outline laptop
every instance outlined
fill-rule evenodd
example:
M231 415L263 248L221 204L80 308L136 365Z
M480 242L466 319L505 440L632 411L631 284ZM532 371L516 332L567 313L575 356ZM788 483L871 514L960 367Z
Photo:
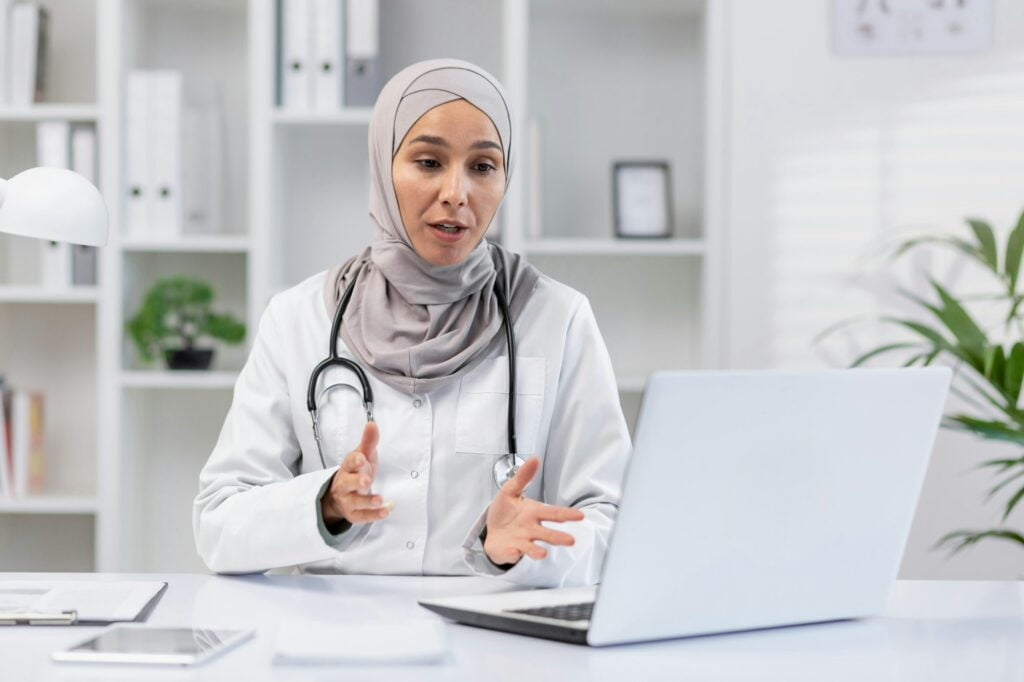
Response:
M619 511L598 587L540 589L419 601L422 606L457 622L521 634L599 646L865 617L881 612L897 573L951 381L949 368L931 368L726 372L660 372L651 376L645 388Z

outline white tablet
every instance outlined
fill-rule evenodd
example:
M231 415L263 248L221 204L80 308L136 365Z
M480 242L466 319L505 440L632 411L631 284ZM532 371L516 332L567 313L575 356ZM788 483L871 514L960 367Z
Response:
M172 627L156 627L144 624L117 624L109 627L99 634L66 650L53 652L52 659L63 662L84 662L171 665L190 665L203 662L248 639L254 634L254 630L216 630Z

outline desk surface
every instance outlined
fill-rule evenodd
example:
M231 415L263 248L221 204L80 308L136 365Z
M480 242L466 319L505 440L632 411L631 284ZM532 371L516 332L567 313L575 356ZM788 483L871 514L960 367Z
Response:
M448 624L450 651L446 662L435 665L360 668L337 666L276 666L271 664L277 625L285 619L373 622L435 617L416 604L418 598L509 589L508 583L489 579L362 576L266 576L224 577L193 575L0 574L3 579L161 579L170 585L147 622L154 624L211 627L257 627L256 639L201 667L152 669L51 663L49 654L99 630L81 627L0 627L0 677L4 680L132 680L141 678L167 680L388 680L514 680L518 682L559 679L624 681L641 679L816 680L1024 680L1024 582L947 582L899 581L892 590L885 615L871 619L597 649Z

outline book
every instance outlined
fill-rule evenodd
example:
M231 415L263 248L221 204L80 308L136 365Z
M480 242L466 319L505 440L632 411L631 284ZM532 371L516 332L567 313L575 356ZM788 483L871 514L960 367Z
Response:
M43 417L43 397L41 393L18 390L13 392L10 412L13 491L15 496L21 496L42 491L44 482Z
M0 377L0 496L10 497L14 494L11 466L10 435L7 404L8 404L7 395L8 391L2 377Z

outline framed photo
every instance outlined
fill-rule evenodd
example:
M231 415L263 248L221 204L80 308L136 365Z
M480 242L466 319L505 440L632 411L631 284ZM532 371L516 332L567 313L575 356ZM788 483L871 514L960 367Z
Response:
M613 210L616 236L624 238L666 238L672 235L670 176L668 163L664 161L620 161L613 164Z

